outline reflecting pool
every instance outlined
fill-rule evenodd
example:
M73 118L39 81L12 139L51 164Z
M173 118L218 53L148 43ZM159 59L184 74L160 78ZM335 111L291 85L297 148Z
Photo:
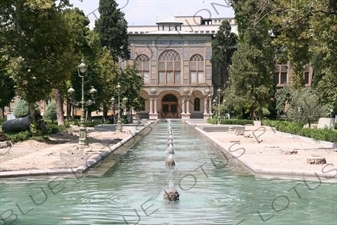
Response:
M111 160L115 160L116 156L112 155L99 167L91 171L85 176L73 177L36 177L0 180L0 224L41 225L54 224L79 224L83 225L100 224L142 224L146 225L155 224L180 225L203 224L245 224L249 225L262 224L270 224L277 225L294 224L337 225L337 184L310 181L276 180L256 178L252 175L234 159L223 155L218 147L198 133L195 129L180 121L172 121L176 168L173 177L175 187L180 194L180 200L176 202L168 202L163 200L163 190L168 184L167 172L165 166L168 131L166 122L160 122L148 129L149 133L132 147L128 153L120 158L114 166L104 170Z

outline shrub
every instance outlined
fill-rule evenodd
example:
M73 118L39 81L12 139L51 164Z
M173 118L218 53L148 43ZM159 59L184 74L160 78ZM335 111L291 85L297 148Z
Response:
M5 118L0 118L0 127L1 129L2 125L6 120Z
M32 135L30 131L21 131L23 132L15 133L5 133L6 139L14 143L22 141L29 140L32 136Z
M265 120L261 122L263 123L261 124L274 127L279 131L299 135L315 139L315 140L319 140L333 142L337 142L337 131L327 129L307 128L303 128L303 124L294 122L282 121L275 121Z
M18 118L21 118L27 116L29 113L29 108L28 104L25 100L21 99L15 104L13 111L14 116ZM39 110L39 106L36 102L34 105L36 111L40 112Z
M220 122L220 124L227 124L240 125L253 124L253 121L252 120L238 119L221 119ZM217 124L218 122L218 121L217 117L213 117L215 118L209 118L208 117L207 122L213 124Z
M48 133L54 134L57 133L62 132L66 129L64 125L50 124L47 125L48 129Z
M240 125L253 124L253 120L237 119L221 119L220 122L220 124L231 124Z
M46 111L44 113L43 118L49 120L53 121L52 122L57 119L56 107L56 103L54 99L47 107Z

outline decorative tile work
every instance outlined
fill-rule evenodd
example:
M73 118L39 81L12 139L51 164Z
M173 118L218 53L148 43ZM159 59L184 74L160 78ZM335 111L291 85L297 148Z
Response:
M211 79L212 75L212 70L211 66L206 66L206 79Z
M204 45L205 43L205 41L199 40L193 40L188 42L190 43L188 44L193 45Z
M183 45L183 41L177 40L158 40L156 43L157 46L178 46Z
M151 49L147 48L136 48L135 52L134 57L137 57L139 55L144 54L148 56L149 57L151 57Z
M211 47L206 47L206 60L210 60L211 58L212 53L211 52Z
M152 58L150 59L156 60L157 58L157 48L156 47L152 47Z
M135 59L134 56L134 48L131 48L130 51L130 59Z
M152 76L151 75L152 79L156 79L157 77L157 70L156 66L152 66L151 68L151 72Z
M204 56L204 48L190 48L190 56L194 55L195 54L200 54L200 55Z
M132 42L136 45L149 45L152 43L150 41L136 40L135 40Z
M184 48L184 57L182 58L187 59L189 58L189 49L188 48Z
M189 67L188 66L184 66L184 79L188 79L189 78L188 74L189 70Z

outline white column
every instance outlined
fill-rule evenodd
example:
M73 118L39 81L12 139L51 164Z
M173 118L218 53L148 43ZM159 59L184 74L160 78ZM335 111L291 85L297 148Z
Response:
M185 98L182 98L182 114L185 114Z
M150 109L149 113L152 114L153 112L152 101L153 103L153 98L150 98Z
M186 107L187 109L186 110L189 115L190 111L189 113L189 107L190 103L188 98L186 98L186 105L187 103Z
M205 96L204 101L204 114L208 113L207 112L207 99Z
M154 112L156 115L158 111L157 106L157 98L154 98Z
M212 114L212 101L210 97L209 100L209 114Z

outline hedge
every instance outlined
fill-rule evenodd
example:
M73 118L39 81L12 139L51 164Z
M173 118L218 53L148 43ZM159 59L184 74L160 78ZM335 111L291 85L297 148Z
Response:
M294 122L284 121L279 121L263 120L262 123L264 125L274 127L278 131L299 135L306 137L312 138L315 140L327 141L332 142L337 142L337 131L329 129L306 128L303 128L303 124Z
M220 119L220 124L229 124L242 125L253 124L253 120L236 119ZM214 118L209 118L208 117L207 122L212 124L216 124L218 123L218 119L216 117Z

